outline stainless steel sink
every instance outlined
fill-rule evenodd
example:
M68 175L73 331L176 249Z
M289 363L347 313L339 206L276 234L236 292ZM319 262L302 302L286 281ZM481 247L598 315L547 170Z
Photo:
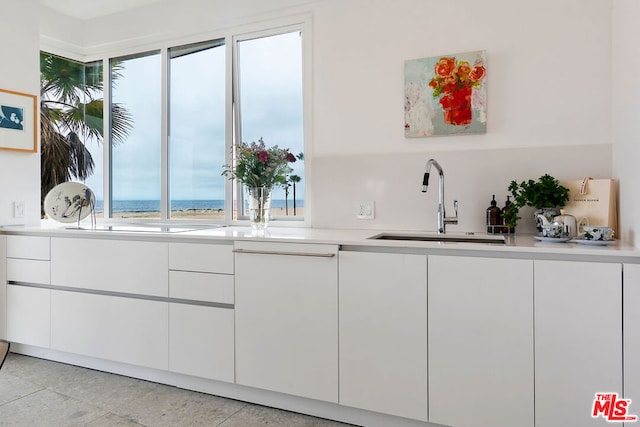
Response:
M458 234L444 234L422 233L405 233L385 232L369 237L369 239L378 240L414 241L433 242L471 243L494 244L505 244L506 240L505 236L477 235L471 233L462 235Z

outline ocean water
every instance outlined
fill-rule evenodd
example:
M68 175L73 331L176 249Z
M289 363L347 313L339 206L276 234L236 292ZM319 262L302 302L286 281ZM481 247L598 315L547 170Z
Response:
M113 200L113 212L149 212L160 211L160 200ZM202 210L209 209L213 210L224 209L224 200L174 200L171 204L171 210L182 210L193 209ZM285 208L285 199L274 199L272 202L272 208ZM104 212L104 207L103 200L96 200L96 212ZM304 208L304 200L296 200L296 207ZM289 208L293 208L293 201L290 199L288 203Z

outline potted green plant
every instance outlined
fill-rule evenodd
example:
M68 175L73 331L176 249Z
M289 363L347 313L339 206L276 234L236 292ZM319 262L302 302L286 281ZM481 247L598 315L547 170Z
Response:
M569 199L569 189L561 185L557 179L546 173L536 181L531 179L519 183L514 180L510 183L508 189L511 193L514 199L513 205L516 210L510 219L515 227L515 221L520 218L517 215L517 211L524 206L530 206L536 209L534 213L534 217L536 221L536 227L541 231L540 222L538 215L542 214L550 221L556 216L560 214L559 209L564 206Z

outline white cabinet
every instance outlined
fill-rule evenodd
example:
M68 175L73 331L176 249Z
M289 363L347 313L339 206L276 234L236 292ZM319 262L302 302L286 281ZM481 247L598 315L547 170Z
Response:
M6 318L7 308L6 299L7 291L6 284L7 286L6 269L6 236L0 234L0 339L6 339L7 330L6 329Z
M234 345L234 285L232 244L220 244L172 243L169 246L169 296L174 302L169 303L169 370L180 373L227 382L235 382Z
M339 258L339 316L340 404L423 421L427 419L427 255L349 252L341 251Z
M169 245L169 269L176 270L206 272L214 273L233 274L234 270L233 257L233 246L230 244L207 244L181 243L171 242Z
M9 341L48 348L50 344L50 290L36 287L40 285L46 285L50 284L49 238L34 236L11 236L6 236L6 287L6 336Z
M235 254L236 316L236 383L315 399L334 402L338 402L338 322L337 245L327 245L247 242L236 242L236 249L244 252Z
M429 421L454 427L517 426L533 426L534 398L533 323L533 262L529 260L429 255L428 260L429 411Z
M535 396L536 406L535 413L536 425L545 427L607 425L603 418L592 419L591 414L595 394L599 392L622 392L622 273L620 264L535 260L535 278Z
M168 370L168 344L169 302L153 298L168 298L168 243L162 242L69 238L51 238L51 284L56 287L77 288L78 292L67 290L53 290L51 298L51 345L53 349L158 369Z
M636 415L640 413L640 393L640 283L640 264L623 264L624 276L623 293L624 297L623 316L624 368L624 396L633 400L631 411L632 414Z
M50 344L50 290L24 286L20 286L7 284L7 339L12 342L31 345L48 348Z
M169 370L185 374L228 382L234 382L234 314L233 309L171 303L169 307L169 315L170 319L169 328L170 343L169 350Z
M171 298L215 303L234 304L234 275L178 271L171 270L169 273L169 297Z
M104 295L97 295L63 291L51 291L51 348L62 351L153 368L168 370L168 302L163 302Z
M46 285L50 283L50 241L49 237L25 236L7 236L7 244L6 251L7 255L6 272L6 280L10 282L18 282L26 284L44 284Z
M51 283L54 285L106 291L168 297L168 243L157 242L93 239L51 238Z
M7 241L7 257L12 258L17 258L39 260L50 260L50 237L32 236L26 236L10 235L6 237Z
M50 284L50 261L26 259L7 258L6 269L7 281L28 284Z

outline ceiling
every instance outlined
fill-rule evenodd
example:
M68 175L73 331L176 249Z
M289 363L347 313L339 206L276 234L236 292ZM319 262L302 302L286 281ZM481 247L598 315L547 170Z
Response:
M163 0L39 0L40 4L64 14L79 19L86 20L127 10L159 2Z

